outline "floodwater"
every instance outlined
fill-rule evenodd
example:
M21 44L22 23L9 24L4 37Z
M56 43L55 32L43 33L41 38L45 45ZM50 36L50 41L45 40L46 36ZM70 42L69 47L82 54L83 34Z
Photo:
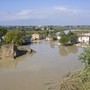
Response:
M15 60L11 61L6 60L0 61L0 90L59 90L60 79L61 80L62 80L64 75L69 72L72 72L81 68L82 66L82 64L78 59L79 54L83 51L83 49L79 47L73 46L63 47L65 46L57 46L57 42L51 42L41 41L43 42L27 46L28 47L30 47L36 51L36 53L29 55L30 54L24 55L20 57Z

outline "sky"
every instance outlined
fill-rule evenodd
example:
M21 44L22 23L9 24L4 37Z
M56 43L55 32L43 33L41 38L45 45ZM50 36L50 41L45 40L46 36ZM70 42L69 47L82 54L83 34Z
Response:
M90 25L90 0L0 0L0 25Z

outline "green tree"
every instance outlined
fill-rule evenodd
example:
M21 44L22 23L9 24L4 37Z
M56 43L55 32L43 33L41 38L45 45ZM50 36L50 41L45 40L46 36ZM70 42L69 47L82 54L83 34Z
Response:
M14 33L13 31L10 31L6 33L5 38L5 42L8 43L12 42L13 41Z
M70 44L75 44L77 42L78 38L78 36L72 32L71 31L66 35L63 33L62 37L61 35L60 43L65 44L70 43L68 44L72 43ZM66 40L65 41L65 39L66 39Z
M51 30L53 30L53 26L51 26L47 27Z
M6 43L13 43L19 45L21 45L23 42L23 40L25 36L25 32L21 30L13 30L8 32L7 32L5 36L5 39Z
M75 42L76 44L78 40L78 36L74 34L69 37L70 42L74 44Z
M70 31L69 32L67 35L69 36L74 35L74 33Z
M62 36L66 35L64 34L66 33L62 31L60 34Z
M45 31L47 28L46 26L43 27Z
M63 36L62 36L60 40L60 44L61 42L64 46L67 42L68 43L69 40L68 39L67 35Z
M32 30L36 31L34 30L36 30L36 26L32 26Z

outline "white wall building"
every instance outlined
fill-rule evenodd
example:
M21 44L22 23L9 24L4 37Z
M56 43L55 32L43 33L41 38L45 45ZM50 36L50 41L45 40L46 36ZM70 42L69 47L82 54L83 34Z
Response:
M53 39L50 37L46 37L47 42L48 41L51 41Z
M78 41L81 42L89 43L90 41L90 33L84 33L77 35L79 36Z

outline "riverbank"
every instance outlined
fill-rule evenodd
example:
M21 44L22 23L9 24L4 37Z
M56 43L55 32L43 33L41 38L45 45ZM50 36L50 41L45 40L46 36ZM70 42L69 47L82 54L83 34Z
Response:
M85 67L83 70L77 71L67 77L65 77L63 81L62 81L60 86L60 90L90 90L90 68L85 69Z
M61 83L61 85L60 90L90 90L90 47L84 48L84 50L81 54L80 53L79 60L83 61L81 62L85 64L84 65L83 67L80 71L76 71L75 73L68 75L68 77L64 78L64 79Z

